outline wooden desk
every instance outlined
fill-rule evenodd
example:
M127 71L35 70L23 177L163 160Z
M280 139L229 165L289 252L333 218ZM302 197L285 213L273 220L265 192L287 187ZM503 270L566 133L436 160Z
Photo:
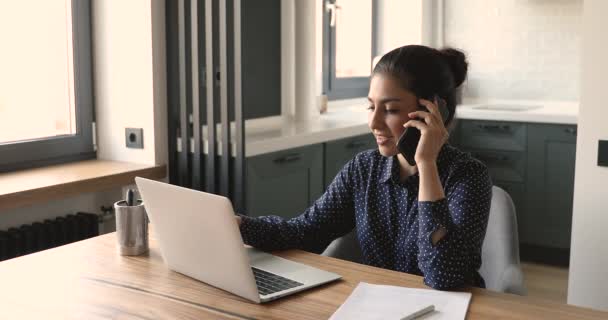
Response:
M327 319L347 297L359 281L380 284L400 285L410 287L424 287L421 277L366 266L295 250L281 253L284 257L344 275L343 280L262 305L250 303L238 297L169 270L164 265L157 245L152 238L150 255L135 257L120 257L115 250L115 233L94 238L0 263L0 319L214 319ZM472 288L473 297L468 313L468 319L608 319L608 313L522 297Z

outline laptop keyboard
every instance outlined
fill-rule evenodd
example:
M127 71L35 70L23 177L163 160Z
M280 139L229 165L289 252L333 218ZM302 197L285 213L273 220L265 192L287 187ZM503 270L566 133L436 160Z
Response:
M263 270L252 267L256 283L260 294L262 295L266 295L303 285L303 284L280 276Z

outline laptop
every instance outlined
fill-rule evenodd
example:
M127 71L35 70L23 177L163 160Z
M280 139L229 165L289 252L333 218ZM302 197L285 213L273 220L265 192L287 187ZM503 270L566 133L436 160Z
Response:
M256 303L266 302L339 279L340 275L278 257L244 245L237 223L231 202L225 197L172 185L136 176L135 180L158 241L163 259L170 269L213 286L227 291Z

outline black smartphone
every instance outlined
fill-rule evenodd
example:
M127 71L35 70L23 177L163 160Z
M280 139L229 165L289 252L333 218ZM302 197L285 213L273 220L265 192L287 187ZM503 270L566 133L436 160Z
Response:
M398 140L397 145L398 151L403 155L407 162L411 165L416 165L415 159L415 155L418 144L421 134L418 128L412 127L407 127ZM432 101L436 101L437 105L443 121L444 126L449 114L445 100L436 95L435 95ZM419 110L426 111L428 112L427 108L422 105L419 105ZM415 120L421 121L419 118Z

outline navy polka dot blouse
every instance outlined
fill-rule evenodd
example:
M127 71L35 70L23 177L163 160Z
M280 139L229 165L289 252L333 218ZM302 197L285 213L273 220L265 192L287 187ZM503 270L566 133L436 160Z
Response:
M481 249L486 230L490 206L492 184L486 167L468 154L446 144L440 152L437 161L440 178L447 198L435 201L418 201L419 175L415 174L400 183L399 178L399 164L396 156L384 157L376 150L361 152L345 166L329 186L323 196L302 214L292 219L286 219L276 216L251 217L243 216L240 230L246 244L268 251L296 248L321 253L331 241L348 233L355 228L365 264L424 276L424 284L437 289L450 289L469 285L484 287L484 281L478 272L481 265ZM431 234L443 226L448 232L435 246L431 241Z

